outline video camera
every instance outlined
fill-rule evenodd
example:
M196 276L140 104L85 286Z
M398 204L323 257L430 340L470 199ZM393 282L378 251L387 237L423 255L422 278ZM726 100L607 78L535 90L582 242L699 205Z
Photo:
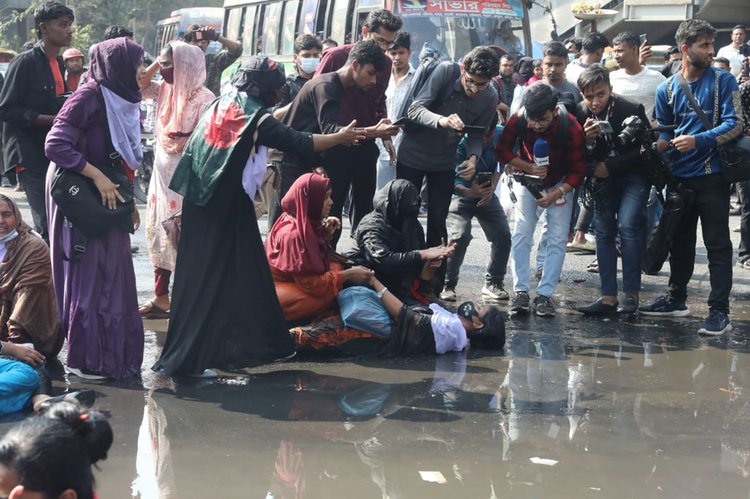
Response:
M511 174L512 179L522 185L537 199L543 198L542 190L543 191L542 187L543 177L532 175L521 172L516 172Z
M624 146L632 144L639 145L641 158L652 167L652 174L648 177L657 189L660 200L664 205L661 193L665 186L672 185L676 183L668 163L656 148L656 141L660 133L675 130L675 125L652 128L649 123L644 121L637 116L633 115L626 118L622 123L623 127L621 132L615 139L619 145Z

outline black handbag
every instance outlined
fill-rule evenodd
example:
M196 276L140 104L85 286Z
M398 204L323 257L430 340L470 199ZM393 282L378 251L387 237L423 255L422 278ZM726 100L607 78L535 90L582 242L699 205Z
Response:
M101 194L92 180L74 171L58 167L51 184L51 196L66 219L85 236L91 238L101 238L113 229L119 229L130 233L134 232L132 217L135 207L133 189L130 181L124 171L125 166L119 154L114 150L108 125L105 121L107 154L109 165L94 165L115 184L119 185L118 191L124 202L117 201L116 209L110 209L102 204Z
M722 176L728 183L750 180L750 137L743 135L738 138L726 144L720 145L718 149L722 166ZM692 93L683 75L678 73L677 81L685 94L692 108L700 118L707 131L713 128L704 112ZM714 122L718 116L718 77L716 77L714 87Z

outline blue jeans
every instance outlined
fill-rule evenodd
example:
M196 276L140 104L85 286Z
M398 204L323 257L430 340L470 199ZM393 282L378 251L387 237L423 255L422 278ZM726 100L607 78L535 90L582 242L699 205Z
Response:
M39 384L39 378L36 371L28 365L20 361L4 358L0 358L0 414L8 414L19 411L26 407Z
M514 190L517 200L515 207L516 222L512 238L513 284L515 292L523 291L527 293L530 289L530 258L535 230L541 211L533 195L524 187L518 183L514 183ZM552 297L560 276L565 257L572 209L573 193L569 191L565 197L566 203L562 205L554 204L545 210L547 219L546 240L546 245L544 249L544 268L541 280L537 288L537 295Z
M644 229L646 222L646 207L650 191L650 183L642 175L624 175L607 179L608 186L606 203L595 203L595 211L597 220L596 229L596 252L598 261L602 296L618 296L617 275L617 257L616 240L619 232L621 247L623 282L623 292L630 294L638 293L641 286L641 259L644 248Z

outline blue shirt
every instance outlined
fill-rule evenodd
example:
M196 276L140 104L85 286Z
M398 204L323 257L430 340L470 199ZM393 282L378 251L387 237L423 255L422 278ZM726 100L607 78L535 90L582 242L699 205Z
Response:
M465 180L460 177L458 171L458 166L468 158L467 135L463 136L457 147L456 153L457 157L457 161L455 181L454 185L460 185L470 189L479 172L497 172L497 162L494 158L494 151L495 145L499 138L503 130L503 125L497 125L495 129L495 133L492 140L488 145L484 146L476 164L476 171L474 177L470 180Z
M718 124L707 131L702 121L692 107L674 75L659 85L656 92L655 113L660 126L678 125L674 132L662 132L659 138L668 141L680 135L693 135L696 140L696 148L683 153L672 148L667 154L667 159L671 162L673 174L679 177L695 177L720 172L721 168L717 146L722 145L738 137L742 132L742 124L739 91L736 79L726 71L708 68L700 79L694 82L688 82L689 88L701 106L709 122ZM718 78L718 101L714 100L715 78ZM669 101L668 85L671 89L672 102Z

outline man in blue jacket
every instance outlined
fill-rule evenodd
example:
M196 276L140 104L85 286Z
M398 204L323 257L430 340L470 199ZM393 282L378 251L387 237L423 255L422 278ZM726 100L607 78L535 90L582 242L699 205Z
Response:
M674 75L658 87L656 97L656 116L660 125L676 125L674 132L662 133L657 144L658 151L668 151L673 173L684 186L695 193L695 201L686 208L671 248L669 289L667 294L649 305L640 307L639 312L645 315L684 316L690 314L686 305L687 287L694 269L697 223L700 218L704 242L708 255L711 291L708 298L709 313L698 333L719 335L732 329L729 317L729 296L732 285L732 261L733 251L728 224L729 200L729 186L724 180L721 173L722 168L717 147L737 138L742 132L743 120L737 81L731 74L711 67L716 31L707 21L693 19L682 22L676 33L676 42L683 56L682 71ZM680 84L681 76L713 127L707 129L691 104L688 96Z

